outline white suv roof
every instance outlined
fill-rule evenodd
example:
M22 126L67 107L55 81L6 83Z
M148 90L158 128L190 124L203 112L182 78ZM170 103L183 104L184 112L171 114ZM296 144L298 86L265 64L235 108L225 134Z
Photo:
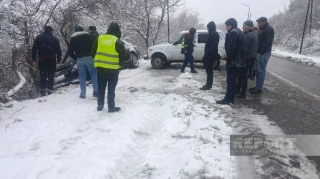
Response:
M196 30L196 32L201 33L208 33L208 30L204 30L200 29L202 30ZM182 31L182 33L186 33L190 31L187 30L186 31ZM216 30L217 32L221 32L221 30Z

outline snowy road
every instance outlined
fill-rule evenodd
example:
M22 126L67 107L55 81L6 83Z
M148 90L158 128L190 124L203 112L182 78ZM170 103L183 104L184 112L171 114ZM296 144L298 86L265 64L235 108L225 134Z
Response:
M122 70L116 92L116 105L122 108L121 112L111 114L106 111L96 112L96 99L88 95L84 100L79 98L79 85L73 85L60 89L53 95L32 100L1 105L0 136L0 178L9 179L59 178L64 179L127 179L131 178L154 179L226 178L256 178L264 173L264 164L257 158L238 158L230 156L230 134L247 131L272 134L278 133L282 134L281 130L269 122L266 116L254 114L253 110L244 106L235 108L231 106L217 106L214 100L223 98L225 77L221 75L219 71L215 73L214 88L209 91L201 91L197 89L205 83L205 69L199 69L199 74L179 73L180 64L174 64L163 70L153 70L149 62L143 62L137 70ZM299 178L312 178L316 177L314 165L301 158L301 170L284 166L282 170L292 173ZM92 89L90 85L87 93L92 95ZM253 161L247 165L243 161Z

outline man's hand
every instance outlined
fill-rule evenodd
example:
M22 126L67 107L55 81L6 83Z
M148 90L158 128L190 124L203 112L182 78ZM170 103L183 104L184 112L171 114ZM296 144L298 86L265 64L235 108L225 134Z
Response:
M186 53L189 51L185 50L185 54Z

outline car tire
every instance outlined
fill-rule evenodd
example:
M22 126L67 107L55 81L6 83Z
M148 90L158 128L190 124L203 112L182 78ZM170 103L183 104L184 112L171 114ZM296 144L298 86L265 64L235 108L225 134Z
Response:
M131 68L135 68L139 67L139 61L138 57L135 53L131 53L130 56L130 66Z
M152 67L155 69L160 69L164 68L164 67L166 63L164 59L159 56L154 56L153 58L152 56L151 63Z

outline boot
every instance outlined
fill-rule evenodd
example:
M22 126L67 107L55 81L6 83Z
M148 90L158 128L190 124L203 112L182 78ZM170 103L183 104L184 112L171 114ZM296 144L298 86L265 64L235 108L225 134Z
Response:
M220 100L216 101L216 104L225 105L229 105L230 103L234 104L234 101L230 101L223 99L224 100Z
M185 73L185 71L183 70L179 71L182 73Z
M260 89L256 88L256 89L251 91L251 94L261 94L262 93L262 89Z
M213 87L207 87L205 84L204 86L199 89L202 90L209 90Z
M249 88L250 91L252 91L256 89L258 87L256 87Z
M98 97L98 93L97 92L93 92L93 97Z
M104 105L98 105L97 110L98 111L102 111L104 107Z
M235 96L236 98L241 99L245 99L246 97L246 95L244 94L239 94Z
M83 99L85 99L85 95L80 95L79 97Z
M112 107L110 108L109 108L108 112L111 113L120 111L122 109L119 107Z
M199 73L195 70L191 70L191 73Z

